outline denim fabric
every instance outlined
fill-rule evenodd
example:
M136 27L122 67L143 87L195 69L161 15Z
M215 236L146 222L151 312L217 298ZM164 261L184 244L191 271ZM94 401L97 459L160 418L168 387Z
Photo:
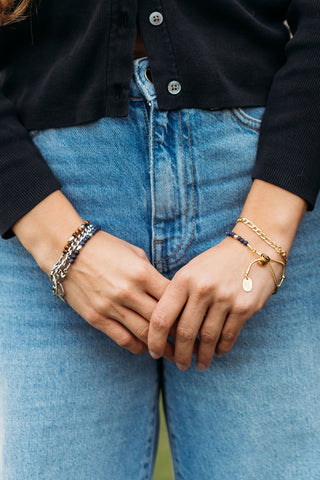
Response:
M135 356L120 348L110 339L89 325L67 305L52 297L49 280L15 238L2 242L0 250L0 350L1 480L151 480L158 435L158 391L162 388L176 479L181 480L320 480L320 321L320 278L317 260L320 256L320 202L313 211L304 217L291 252L285 284L244 327L232 351L224 357L214 358L210 369L200 373L194 365L185 373L166 361L155 361L147 354ZM136 60L131 88L129 117L103 119L86 125L32 132L33 140L54 172L64 185L62 190L83 217L101 225L103 229L143 248L151 261L161 273L169 278L195 255L220 242L239 214L251 184L250 173L254 163L263 107L213 110L180 110L169 112L159 110L153 86L145 76L147 59Z

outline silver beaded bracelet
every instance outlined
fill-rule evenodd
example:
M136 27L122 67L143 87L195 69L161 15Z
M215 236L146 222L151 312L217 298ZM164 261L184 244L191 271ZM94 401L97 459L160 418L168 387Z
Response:
M80 251L85 245L88 240L96 233L101 230L101 226L95 226L87 220L86 222L79 227L69 239L59 259L53 267L50 273L50 277L53 295L59 298L64 302L66 302L64 298L65 294L62 282L66 276L69 269L76 259Z

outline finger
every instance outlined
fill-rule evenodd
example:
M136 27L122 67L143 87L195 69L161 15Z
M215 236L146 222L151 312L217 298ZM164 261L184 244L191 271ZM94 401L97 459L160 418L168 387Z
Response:
M151 274L148 283L146 287L146 292L159 301L168 286L170 282L170 281L161 274L153 267L151 267Z
M176 363L175 360L174 350L174 346L172 343L168 342L167 342L164 350L163 357L164 358L168 360L172 363Z
M131 333L145 344L147 344L148 340L149 326L149 322L144 318L133 310L122 306L118 306L116 310L112 313L111 318L126 327Z
M104 333L117 343L121 347L135 354L141 354L147 352L147 345L137 338L126 328L115 320L106 317L96 312L90 313L84 317L93 327L99 330Z
M196 338L208 308L208 302L200 302L199 298L190 297L184 309L177 326L175 340L175 358L177 365L180 370L185 370L189 368L191 364Z
M217 344L215 352L218 357L224 355L230 351L239 335L242 327L246 321L248 317L239 317L239 315L233 314L229 314L227 318L224 326L222 330L220 338Z
M208 311L206 318L200 330L200 338L197 353L197 368L202 371L209 367L215 352L216 346L219 340L228 312L228 308L225 304L214 303Z
M136 337L140 340L146 345L148 341L149 326L149 322L142 317L134 311L129 309L121 308L119 310L119 315L115 315L113 319L119 322L123 325ZM165 345L164 350L163 357L167 359L172 362L174 361L174 347L168 340Z
M184 307L188 297L186 289L180 288L179 290L172 281L171 281L160 299L151 317L148 340L148 346L150 354L155 358L160 358L163 354L164 350L170 330L178 316Z
M126 305L129 309L134 311L149 322L150 322L151 317L156 306L158 302L155 298L143 292L143 293L139 292L134 299L128 300Z
M140 340L117 321L89 307L90 301L85 292L75 283L69 284L68 277L65 282L65 300L71 307L77 313L92 326L108 336L120 346L135 354L145 353L147 350L147 341L143 342ZM149 323L143 319L143 320L147 325Z

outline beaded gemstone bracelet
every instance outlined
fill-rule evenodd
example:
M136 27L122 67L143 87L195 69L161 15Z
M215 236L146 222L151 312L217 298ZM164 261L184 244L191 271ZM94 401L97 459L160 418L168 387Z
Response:
M262 266L268 266L269 269L272 275L275 287L273 294L277 293L278 289L282 284L285 278L285 273L286 263L275 259L272 259L267 255L258 251L253 247L249 243L249 242L239 235L231 231L227 231L226 235L238 241L251 250L255 254L259 257L251 262L248 267L244 275L242 285L244 291L249 292L252 290L253 284L252 280L249 276L250 271L253 265L257 263ZM274 262L282 265L282 271L279 283L270 262Z
M95 226L86 220L72 235L67 242L59 259L53 267L50 274L50 279L51 281L53 294L64 302L65 302L64 296L65 294L62 282L66 276L69 269L76 259L82 249L90 238L98 232L101 228L99 225Z

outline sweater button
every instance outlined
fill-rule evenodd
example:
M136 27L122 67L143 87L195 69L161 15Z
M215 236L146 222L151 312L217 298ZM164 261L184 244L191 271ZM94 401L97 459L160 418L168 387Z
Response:
M180 82L176 81L178 80L172 80L174 81L170 81L168 85L168 90L170 94L175 95L179 94L180 93L182 88Z
M157 26L161 25L163 22L163 16L160 12L154 11L156 12L152 12L149 17L149 20L152 25Z

